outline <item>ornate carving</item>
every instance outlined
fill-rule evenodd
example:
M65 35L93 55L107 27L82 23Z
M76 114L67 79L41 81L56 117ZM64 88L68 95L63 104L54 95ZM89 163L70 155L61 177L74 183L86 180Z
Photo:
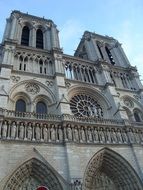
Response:
M52 82L54 81L51 81L47 80L46 83L47 86L52 87L54 83Z
M136 100L140 101L141 100L141 96L136 94L137 95L133 95Z
M11 76L12 81L15 83L16 83L20 80L20 76Z
M25 86L26 91L31 94L34 95L40 92L40 87L35 83L27 83Z
M129 99L125 98L127 99L124 99L124 103L127 107L131 108L135 107L134 106L133 102Z
M88 95L84 94L80 94L75 96L70 100L70 107L72 111L75 116L86 117L92 116L100 118L103 117L103 112L101 107L98 103L98 101Z
M82 190L82 184L81 179L73 179L72 182L72 190Z
M66 81L65 84L65 85L68 89L71 85L71 83Z

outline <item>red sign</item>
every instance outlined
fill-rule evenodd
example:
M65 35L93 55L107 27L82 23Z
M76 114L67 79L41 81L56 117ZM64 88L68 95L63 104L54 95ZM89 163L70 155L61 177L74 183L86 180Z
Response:
M41 186L36 189L38 190L47 190L49 189L43 186Z

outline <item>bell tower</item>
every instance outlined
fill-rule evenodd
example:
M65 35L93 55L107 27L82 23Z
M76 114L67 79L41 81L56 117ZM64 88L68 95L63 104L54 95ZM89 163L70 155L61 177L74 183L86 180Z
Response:
M10 18L7 19L6 29L5 30L3 38L3 43L7 41L9 41L17 44L18 45L28 46L30 47L42 49L50 51L51 50L54 48L55 48L59 49L60 47L59 42L58 31L55 24L54 24L52 20L44 19L46 18L41 18L27 14L19 12L20 11L13 11L11 14Z

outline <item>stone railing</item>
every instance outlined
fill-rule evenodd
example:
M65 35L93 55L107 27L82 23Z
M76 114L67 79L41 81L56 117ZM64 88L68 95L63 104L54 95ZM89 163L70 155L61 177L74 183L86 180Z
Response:
M117 126L122 126L124 125L124 121L123 120L107 119L100 118L94 117L77 117L72 115L66 114L59 115L45 114L39 114L31 112L17 112L10 110L0 108L0 117L3 117L9 119L20 120L29 122L34 120L35 122L39 122L39 120L47 122L47 121L56 122L68 122L81 123L95 125L102 124L104 127L104 125Z
M100 122L100 125L92 125L85 123L74 123L70 121L65 121L59 122L51 121L31 120L33 121L21 120L22 119L17 120L14 118L2 118L1 116L0 125L0 139L3 140L25 141L43 143L41 142L48 143L66 143L70 142L86 144L134 144L132 143L138 144L142 144L143 142L143 129L139 128L120 126L102 125Z

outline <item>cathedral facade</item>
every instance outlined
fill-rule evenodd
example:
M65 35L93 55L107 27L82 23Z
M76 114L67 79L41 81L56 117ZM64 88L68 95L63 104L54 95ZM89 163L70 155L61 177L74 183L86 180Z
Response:
M136 67L131 66L120 44L116 39L87 31L85 31L79 44L75 52L74 56L64 54L60 46L57 26L50 20L34 16L17 11L13 11L7 21L3 38L0 48L0 190L143 190L143 87L140 81Z

